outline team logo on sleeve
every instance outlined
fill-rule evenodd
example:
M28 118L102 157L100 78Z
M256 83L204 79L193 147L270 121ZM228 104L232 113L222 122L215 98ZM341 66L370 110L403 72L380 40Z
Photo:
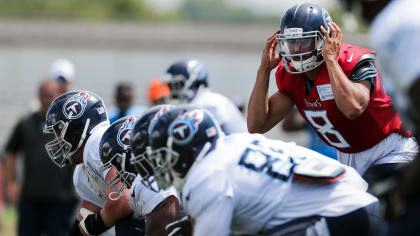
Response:
M174 142L181 145L189 143L194 136L198 129L199 124L203 121L204 114L202 110L195 110L188 112L178 118L173 122L170 124L168 132L169 132L169 136L173 138Z
M134 126L134 125L137 120L138 119L133 116L129 116L119 129L117 136L117 140L118 144L122 147L130 145L130 132Z
M75 94L71 97L64 103L63 110L63 114L69 119L75 119L79 118L83 115L89 98L89 94L85 91L78 92L80 93Z

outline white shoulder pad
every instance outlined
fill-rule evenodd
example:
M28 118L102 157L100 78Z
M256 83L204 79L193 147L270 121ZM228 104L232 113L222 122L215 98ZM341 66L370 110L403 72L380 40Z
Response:
M335 165L328 161L321 159L315 158L311 158L300 163L296 165L293 169L293 177L297 179L320 182L335 182L339 180L345 173L345 167L339 165Z
M166 191L155 192L146 187L141 181L140 175L138 175L134 181L130 190L130 196L129 200L131 207L135 213L139 215L144 216L151 213L157 205L158 205L164 200L171 195L177 196L176 192L174 189Z

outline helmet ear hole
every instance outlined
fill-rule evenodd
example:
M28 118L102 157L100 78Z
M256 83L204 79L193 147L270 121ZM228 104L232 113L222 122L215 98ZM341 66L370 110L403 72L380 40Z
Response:
M181 173L187 173L187 172L191 166L195 159L194 154L196 151L192 149L197 149L195 148L183 148L182 154L182 158L180 158L178 160L175 164L173 168L176 172ZM180 176L183 177L185 176Z

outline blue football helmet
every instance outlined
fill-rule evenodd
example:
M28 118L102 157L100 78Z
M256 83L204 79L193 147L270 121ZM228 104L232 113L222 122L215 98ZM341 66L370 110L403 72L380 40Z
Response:
M94 93L86 91L70 91L56 98L51 104L46 115L46 124L44 128L44 133L53 133L55 136L54 140L48 142L45 146L46 151L53 162L60 167L75 163L71 156L82 146L86 138L97 125L109 125L107 112L104 104L102 98Z
M103 164L102 169L105 170L113 167L116 170L117 174L107 182L108 185L117 196L120 196L124 189L129 189L131 186L136 176L136 172L130 161L131 154L130 141L130 134L133 127L138 118L138 117L132 115L132 116L123 117L114 122L107 129L103 135L100 142L99 149L100 156Z
M156 122L160 116L174 107L175 106L169 105L158 105L160 106L155 106L145 111L136 123L133 128L130 135L131 145L132 154L130 160L131 165L133 165L135 170L142 178L142 183L155 191L159 191L153 186L153 170L149 164L146 157L147 153L146 151L149 146L149 134L150 130L156 123Z
M209 152L213 150L219 137L223 134L219 125L208 111L194 107L182 106L172 109L161 116L152 129L150 134L151 150L147 157L153 168L153 174L160 189L166 189L173 185L180 191L185 181L186 176L193 164L201 159Z
M189 60L185 61L178 61L169 66L166 72L167 76L163 76L163 81L169 85L170 89L170 99L182 104L187 103L192 100L195 96L199 87L202 85L206 87L208 86L208 80L207 82L208 73L203 64L197 60Z
M327 23L332 23L332 19L326 10L315 4L307 3L302 4L298 4L287 10L281 21L280 28L280 33L275 36L279 44L281 57L286 70L290 73L294 74L303 73L314 69L321 65L324 61L322 54L325 38L320 28L322 25L329 33L330 31ZM289 68L288 62L293 68L294 69Z

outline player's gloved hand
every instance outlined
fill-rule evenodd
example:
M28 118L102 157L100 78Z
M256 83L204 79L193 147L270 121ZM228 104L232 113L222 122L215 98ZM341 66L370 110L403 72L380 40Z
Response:
M185 216L179 220L167 224L165 228L168 233L168 236L192 236L192 222L189 216Z
M99 235L103 233L109 229L110 227L105 226L101 216L100 211L96 213L94 213L85 208L81 208L80 211L80 215L82 216L82 220L81 220L79 225L81 230L83 234L88 235Z

